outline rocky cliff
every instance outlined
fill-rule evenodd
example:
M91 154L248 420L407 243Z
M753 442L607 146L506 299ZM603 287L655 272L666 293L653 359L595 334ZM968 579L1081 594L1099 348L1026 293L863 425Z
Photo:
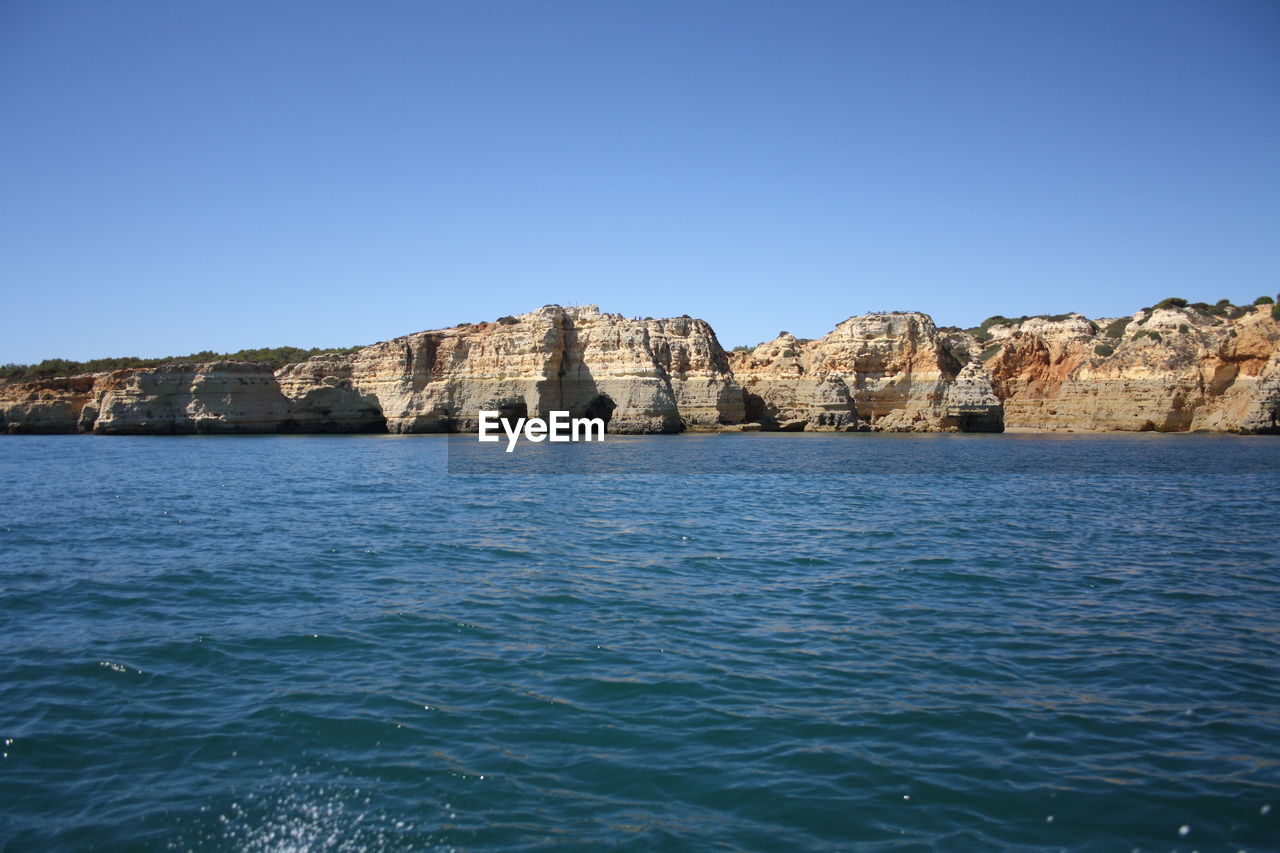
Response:
M140 368L0 386L0 432L138 434L317 432L473 432L480 409L495 409L507 416L545 415L554 409L604 419L613 433L654 433L751 424L775 430L999 431L1008 427L1044 430L1201 430L1280 433L1280 325L1267 307L1236 309L1232 316L1179 306L1143 310L1128 318L1094 321L1077 314L995 322L978 331L939 330L924 313L898 312L850 317L821 339L806 341L785 333L750 350L726 354L706 322L688 317L631 319L594 308L549 306L523 315L410 335L345 354L320 355L273 372L267 365L227 361Z
M0 387L0 430L12 433L69 433L91 431L106 434L260 433L277 431L288 415L288 405L269 366L240 362L216 362L201 364L162 365Z
M92 409L87 422L80 418L88 404L96 398L95 393L99 379L110 374L92 374L0 386L0 431L15 434L53 434L82 432L91 429L96 415L96 408Z
M480 409L498 410L507 415L544 415L553 410L604 418L613 433L672 433L687 427L736 423L742 420L742 399L714 333L705 322L687 317L643 320L602 313L594 306L567 308L548 306L533 312L488 323L420 333L375 345L347 356L321 356L281 369L279 379L296 427L327 431L361 428L380 416L390 432L473 431Z
M554 409L604 419L614 433L655 433L739 423L743 420L743 399L712 329L694 318L630 319L592 307L549 307L499 321L419 333L370 346L351 354L320 355L272 373L265 365L226 362L159 366L0 387L0 430L9 432L187 433L258 432L439 432L474 431L480 409L495 409L509 416L545 415Z
M1078 314L1060 318L1032 318L1018 323L992 325L980 359L993 376L996 393L1004 403L1007 426L1032 429L1145 431L1268 431L1271 412L1280 407L1276 354L1280 346L1280 327L1267 306L1258 306L1231 320L1186 306L1141 310L1127 320L1093 322Z
M970 431L1000 431L1002 422L1000 402L994 395L990 378L976 362L967 368L968 351L958 351L943 338L927 314L894 312L851 317L819 340L801 340L785 332L747 352L734 353L732 371L744 390L748 417L770 427L839 430L931 431L955 429Z

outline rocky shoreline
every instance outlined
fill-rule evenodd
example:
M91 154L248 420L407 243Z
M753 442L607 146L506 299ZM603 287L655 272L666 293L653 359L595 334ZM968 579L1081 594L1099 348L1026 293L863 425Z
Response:
M1040 431L1203 431L1280 434L1280 325L1266 305L1242 310L1232 318L1186 306L1156 306L1127 318L1092 320L1078 314L992 323L978 332L939 328L922 312L891 312L850 317L821 339L803 340L786 333L752 348L726 353L708 323L686 316L666 319L628 318L585 307L549 306L527 314L410 335L351 352L319 355L275 370L264 364L227 361L147 367L0 385L0 432L12 434L421 433L474 432L481 408L518 418L558 410L607 420L609 432L641 434L705 430L963 432Z

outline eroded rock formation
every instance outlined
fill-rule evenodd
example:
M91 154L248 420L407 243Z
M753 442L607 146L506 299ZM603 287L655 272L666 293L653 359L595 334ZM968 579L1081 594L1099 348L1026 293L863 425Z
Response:
M1063 320L1035 318L1017 324L991 326L991 338L981 357L994 378L996 392L1004 403L1006 424L1011 427L1042 429L1157 431L1211 430L1218 431L1255 431L1274 392L1280 325L1271 317L1269 306L1258 306L1233 321L1189 308L1166 308L1138 312L1126 323L1112 323L1114 337L1106 334L1107 325L1074 314Z
M474 431L479 410L486 409L517 415L569 411L572 416L604 417L612 433L674 433L686 427L736 423L742 420L742 398L728 369L726 356L707 323L687 317L643 320L602 313L593 306L567 308L548 306L537 311L499 321L419 333L372 346L351 355L316 357L279 371L281 389L290 402L293 423L299 428L317 424L323 432L358 426L380 416L390 432Z
M957 357L926 314L897 312L851 317L819 340L801 340L787 333L744 353L735 353L731 365L747 399L748 416L770 427L845 430L863 428L891 431L934 431L946 429L993 431L1001 430L1000 404L991 390L990 379L980 367L965 372L960 389L952 390L962 372L967 352ZM968 406L962 417L957 410Z
M0 387L0 429L12 433L68 433L92 431L104 434L275 433L287 417L288 405L269 366L242 362L216 362L201 364L180 364L124 370Z
M322 355L272 372L264 365L225 362L141 368L0 387L0 429L10 432L187 433L242 432L448 432L476 430L479 410L494 409L512 417L566 410L574 416L602 417L614 433L657 433L743 422L743 400L715 334L705 322L691 318L630 319L588 307L549 307L499 321L419 333L370 346L354 353Z
M978 335L954 329L940 331L924 313L898 312L851 317L818 341L783 334L750 350L726 354L709 325L694 318L642 319L602 313L594 307L546 307L517 317L408 335L347 354L324 354L273 372L267 365L235 362L166 365L0 386L0 431L14 433L184 434L188 433L473 432L482 408L519 418L558 410L607 420L610 433L651 433L724 428L784 430L999 431L1006 426L1042 430L1199 430L1280 433L1280 325L1266 306L1237 310L1231 319L1191 307L1144 310L1127 319L1091 321L1080 314L997 323Z

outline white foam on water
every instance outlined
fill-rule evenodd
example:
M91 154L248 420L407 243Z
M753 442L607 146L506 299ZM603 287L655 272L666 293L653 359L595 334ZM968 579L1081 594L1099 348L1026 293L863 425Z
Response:
M412 821L369 810L369 791L338 786L330 787L319 786L295 792L257 796L250 794L224 808L217 816L217 824L196 838L169 845L170 849L197 850L210 848L233 849L250 853L369 853L404 848L407 841L414 849L436 849L439 845L423 831L428 828Z

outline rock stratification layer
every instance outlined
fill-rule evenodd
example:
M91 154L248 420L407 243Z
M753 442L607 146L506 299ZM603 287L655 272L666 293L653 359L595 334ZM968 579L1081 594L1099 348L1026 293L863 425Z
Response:
M265 365L229 362L165 365L0 387L0 430L9 432L181 433L258 432L474 432L480 410L496 410L507 416L547 415L552 411L602 418L614 433L657 433L741 423L744 401L711 326L694 318L630 319L595 308L549 306L521 316L409 335L346 354L320 355L273 372Z
M261 433L278 431L287 418L288 405L269 366L242 362L214 362L199 364L179 364L123 370L0 387L0 430L12 433L68 433L94 431L103 434Z
M894 312L851 317L819 340L800 340L787 332L746 352L736 353L731 363L734 374L743 387L749 416L770 427L838 430L935 431L939 430L998 431L1003 428L999 400L995 398L989 375L977 365L964 372L960 387L956 386L965 362L953 352L928 316L917 312Z
M821 339L807 341L786 333L748 350L726 354L708 323L686 316L666 319L628 318L585 307L548 306L522 315L409 335L349 353L320 355L273 372L268 365L226 361L166 365L0 386L0 432L138 434L325 432L474 432L480 410L497 410L505 417L543 416L555 411L604 419L613 433L665 433L687 429L852 430L997 432L1008 427L1044 430L1202 430L1280 433L1280 325L1266 306L1234 310L1231 318L1191 307L1145 309L1126 319L1094 321L1077 314L995 323L976 333L938 329L925 313L895 312L850 317Z
M1063 318L1032 318L1021 323L990 326L991 339L981 357L995 379L995 390L1004 403L1006 423L1011 428L1140 431L1266 431L1280 401L1276 394L1277 350L1280 345L1280 327L1267 306L1259 306L1232 320L1184 307L1137 311L1128 322L1096 323L1078 314Z
M239 362L216 362L197 365L168 365L142 370L122 371L109 375L95 385L95 398L82 409L80 421L86 425L92 420L92 430L105 434L194 434L275 432L288 416L288 405L270 368L264 365Z
M419 333L372 346L351 355L317 357L282 369L278 375L296 427L311 425L319 431L357 430L382 417L387 430L396 433L474 431L480 410L497 410L511 416L546 415L552 411L568 411L573 416L602 417L614 433L674 433L686 427L738 423L742 417L742 400L714 332L705 322L687 317L638 320L600 312L593 306L567 308L548 306L534 312L489 323Z

